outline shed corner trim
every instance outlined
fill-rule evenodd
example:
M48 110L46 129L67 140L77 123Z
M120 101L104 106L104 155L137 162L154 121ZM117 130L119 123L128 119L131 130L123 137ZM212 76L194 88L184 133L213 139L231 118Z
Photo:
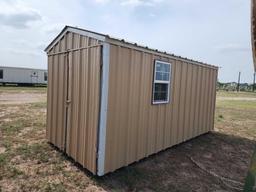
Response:
M102 65L102 72L101 89L100 114L99 127L98 146L98 150L97 169L97 175L99 176L103 176L105 172L104 166L105 162L105 153L106 133L107 120L108 102L108 94L109 74L110 51L110 47L109 43L104 42L106 43L103 43L102 60L103 64Z

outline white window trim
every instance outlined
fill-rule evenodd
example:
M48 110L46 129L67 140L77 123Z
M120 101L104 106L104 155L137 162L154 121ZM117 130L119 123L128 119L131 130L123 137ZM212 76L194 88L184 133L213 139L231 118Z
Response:
M170 102L170 91L171 75L172 72L171 63L166 62L159 60L155 60L154 67L154 74L153 89L152 102L154 105L161 104L166 104ZM158 62L164 64L168 64L170 66L169 79L168 81L163 81L154 79L156 78L156 65ZM155 85L156 83L167 84L168 84L168 92L167 101L156 101L154 100L155 90Z

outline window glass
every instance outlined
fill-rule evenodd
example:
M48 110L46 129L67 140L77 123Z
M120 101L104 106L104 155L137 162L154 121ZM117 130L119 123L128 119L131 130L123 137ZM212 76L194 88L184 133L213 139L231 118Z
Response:
M3 70L0 69L0 79L3 79Z
M44 72L44 81L48 81L46 80L48 79L47 72Z
M168 103L169 101L169 94L170 80L171 68L171 64L169 63L158 61L156 61L155 64L154 78L153 89L153 104Z

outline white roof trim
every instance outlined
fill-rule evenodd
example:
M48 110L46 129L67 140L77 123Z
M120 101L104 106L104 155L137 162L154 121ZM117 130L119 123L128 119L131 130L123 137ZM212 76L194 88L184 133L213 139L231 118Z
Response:
M10 69L25 70L29 70L44 71L49 71L46 69L39 69L35 68L23 67L7 66L0 66L0 69Z
M51 49L52 49L53 46L57 44L56 43L60 41L67 32L71 32L85 36L93 38L101 41L105 41L106 37L103 35L98 34L83 30L75 28L70 27L66 27L66 29L61 32L57 37L57 38L53 40L45 50L47 52Z

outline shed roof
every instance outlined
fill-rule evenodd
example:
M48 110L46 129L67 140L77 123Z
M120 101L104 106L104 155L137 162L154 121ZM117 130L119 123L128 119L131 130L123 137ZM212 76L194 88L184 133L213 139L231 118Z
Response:
M44 50L46 52L50 51L53 46L68 32L73 32L82 35L88 36L102 41L106 41L111 40L111 42L116 42L120 43L124 45L128 45L133 47L136 48L144 49L145 50L154 52L165 55L169 57L172 57L179 60L184 60L192 62L195 64L206 66L218 69L218 67L214 65L212 65L202 62L183 57L169 53L165 51L161 51L157 49L150 48L146 46L140 45L136 43L127 41L127 40L122 39L110 36L111 35L105 34L104 34L88 30L76 27L70 26L65 26L62 30Z

